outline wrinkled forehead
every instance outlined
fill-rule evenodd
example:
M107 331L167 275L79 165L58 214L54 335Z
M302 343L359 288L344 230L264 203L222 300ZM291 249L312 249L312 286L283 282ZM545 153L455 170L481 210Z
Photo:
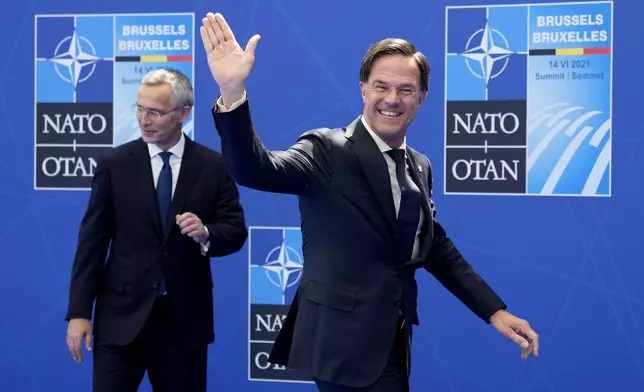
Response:
M153 85L143 85L139 88L138 97L138 104L144 107L158 109L171 109L173 102L172 98L173 96L172 88L169 84Z
M420 71L416 62L412 57L398 56L386 56L377 60L374 64L372 68L369 80L370 83L381 83L393 86L414 86L420 89Z

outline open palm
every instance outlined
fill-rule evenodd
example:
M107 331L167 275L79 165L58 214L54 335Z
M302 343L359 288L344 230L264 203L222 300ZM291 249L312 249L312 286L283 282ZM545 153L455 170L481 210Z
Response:
M255 34L248 42L245 50L242 49L236 40L233 33L225 19L221 14L208 13L202 20L202 25L200 29L203 44L206 51L208 64L212 74L221 89L236 89L243 85L249 75L254 62L255 52L260 36Z

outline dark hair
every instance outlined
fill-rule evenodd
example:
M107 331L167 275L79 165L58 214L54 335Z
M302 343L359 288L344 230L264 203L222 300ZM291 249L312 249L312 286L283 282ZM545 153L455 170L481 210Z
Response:
M360 70L360 81L364 83L368 82L374 63L381 57L392 55L401 55L414 58L419 69L420 77L421 90L427 91L429 82L430 66L424 54L418 51L414 45L404 39L394 38L386 38L372 45L367 51L363 58Z

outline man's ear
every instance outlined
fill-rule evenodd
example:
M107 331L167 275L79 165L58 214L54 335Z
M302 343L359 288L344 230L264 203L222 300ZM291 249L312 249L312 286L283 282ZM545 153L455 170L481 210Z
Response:
M191 108L188 106L184 106L181 111L181 114L179 119L178 122L182 124L187 120L191 112Z
M363 82L359 82L359 87L361 91L361 95L363 100L363 103L366 103L366 91L367 91L364 83Z

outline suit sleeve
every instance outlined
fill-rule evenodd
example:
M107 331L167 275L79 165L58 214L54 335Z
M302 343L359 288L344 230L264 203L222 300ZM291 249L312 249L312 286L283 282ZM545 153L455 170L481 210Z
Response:
M210 246L208 252L208 256L213 257L219 257L228 255L239 251L243 246L247 238L248 234L246 227L244 212L239 200L239 194L237 186L233 180L224 162L220 160L218 165L221 175L221 179L216 194L216 198L213 202L216 207L216 211L213 222L206 224L209 234Z
M71 274L69 299L66 320L77 318L91 319L94 301L102 280L105 261L114 230L114 209L110 176L107 166L103 163L99 163L96 168L91 187L91 192L87 208L80 225L77 248Z
M430 201L434 236L432 247L424 263L424 268L429 272L449 291L473 312L486 323L490 323L490 318L496 311L508 308L501 299L465 259L448 235L443 227L436 219L436 212L435 205L431 197L431 165L428 171L430 190Z
M308 131L299 137L296 143L283 151L269 151L255 133L248 100L244 100L241 104L227 112L220 111L216 103L213 107L212 112L216 128L221 138L221 148L235 181L241 185L257 190L275 193L306 195L311 195L328 184L332 173L332 168L329 156L329 142L319 130Z

